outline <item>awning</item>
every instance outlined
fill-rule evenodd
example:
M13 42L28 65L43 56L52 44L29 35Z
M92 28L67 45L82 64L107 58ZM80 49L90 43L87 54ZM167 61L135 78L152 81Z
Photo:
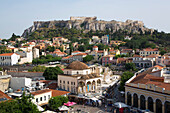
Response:
M62 106L58 108L60 111L68 111L70 109L66 106Z
M115 106L119 108L124 108L129 106L121 102L117 102L113 104L115 105Z

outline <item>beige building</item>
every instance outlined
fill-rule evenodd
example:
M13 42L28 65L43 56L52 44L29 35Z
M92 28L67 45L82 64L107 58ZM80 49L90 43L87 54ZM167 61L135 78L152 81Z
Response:
M149 48L146 48L140 51L140 56L144 56L145 57L150 55L155 54L159 55L159 50L157 48L153 49Z
M153 112L156 113L170 113L170 72L169 68L164 68L160 66L157 66L150 68L147 70L142 70L136 73L135 74L132 78L127 81L125 87L125 100L126 104L137 108L144 109L142 110L148 109Z
M0 90L4 92L4 91L8 89L9 87L11 76L12 75L8 75L2 71L0 71Z
M60 89L66 90L72 92L70 93L81 94L79 93L84 94L90 92L97 92L99 88L101 85L102 80L102 76L99 75L98 70L98 69L94 67L92 68L89 67L85 64L79 61L75 61L70 64L64 69L64 74L62 75L58 75L58 85Z

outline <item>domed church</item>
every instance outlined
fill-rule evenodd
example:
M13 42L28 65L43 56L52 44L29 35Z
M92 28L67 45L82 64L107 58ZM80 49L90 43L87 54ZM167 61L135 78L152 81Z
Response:
M83 94L91 92L97 92L101 86L102 79L102 75L101 77L100 74L98 70L98 68L92 68L88 67L85 63L79 61L75 61L71 63L64 69L64 74L60 75L58 75L58 85L59 89L67 90L68 91L72 93L79 94Z

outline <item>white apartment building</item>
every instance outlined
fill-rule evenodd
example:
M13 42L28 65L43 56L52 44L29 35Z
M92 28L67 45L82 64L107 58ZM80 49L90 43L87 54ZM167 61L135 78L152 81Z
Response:
M13 65L17 64L19 59L20 59L20 55L13 53L3 53L5 54L0 54L0 65L2 66L6 66Z
M31 63L33 59L33 54L32 50L28 50L30 51L17 51L16 53L20 55L21 57L19 63L19 64L23 64L29 62L27 63Z
M33 97L32 102L36 104L41 106L47 104L48 104L49 99L52 97L52 90L48 89L44 89L46 90L40 90L33 92L31 92L31 94L34 98Z
M33 48L32 52L33 50L33 56L34 60L35 58L39 58L40 54L39 56L39 49L37 48Z

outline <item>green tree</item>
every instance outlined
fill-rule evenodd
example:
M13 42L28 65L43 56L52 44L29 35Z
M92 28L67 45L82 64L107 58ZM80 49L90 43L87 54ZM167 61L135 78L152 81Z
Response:
M8 40L15 41L17 39L15 38L20 38L20 36L17 36L13 33L11 38Z
M36 105L32 103L31 98L33 97L29 96L31 95L27 96L25 94L24 92L23 95L21 99L10 100L5 102L1 102L0 105L0 112L3 113L41 113L38 109Z
M45 66L41 66L39 65L32 68L34 69L28 71L32 72L43 72L47 69L46 68Z
M83 58L83 62L88 62L94 59L95 58L91 55L87 55L87 56Z
M133 63L126 63L125 66L126 71L127 70L136 71L136 65Z
M125 86L125 82L129 80L133 75L133 73L128 71L127 71L123 73L121 77L119 89L121 91L125 91L125 87L123 86Z
M160 53L160 55L163 55L167 52L165 50L161 50Z
M49 103L49 107L54 110L57 110L58 108L59 107L63 105L63 104L68 102L68 98L64 96L56 96L58 97L54 97L50 98Z
M63 71L57 66L55 67L50 67L46 68L46 69L43 74L43 76L46 78L44 79L51 80L57 80L58 78L58 74L63 74Z

